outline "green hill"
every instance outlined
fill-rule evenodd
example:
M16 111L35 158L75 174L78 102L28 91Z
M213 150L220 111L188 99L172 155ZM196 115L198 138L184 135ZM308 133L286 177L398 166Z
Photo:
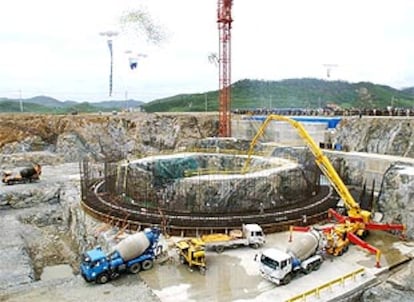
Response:
M410 87L402 89L403 92L414 96L414 87Z
M351 83L340 81L328 81L306 78L304 79L291 79L279 81L243 80L237 82L232 85L232 109L269 108L320 108L330 104L335 104L344 108L384 108L388 106L412 108L414 103L414 95L408 91L398 90L389 86L379 85L367 82ZM204 93L180 95L157 100L144 104L143 108L148 112L177 111L206 111L218 111L218 99L217 90Z
M306 108L311 109L322 108L329 104L335 104L345 109L353 108L364 109L376 108L383 109L389 106L407 108L414 108L414 87L399 90L388 86L374 84L369 82L351 83L343 81L329 81L307 78L303 79L290 79L278 81L251 80L245 79L232 84L232 109L281 108ZM123 101L105 101L91 103L87 102L61 101L45 96L39 96L28 99L23 99L24 112L50 113L61 114L75 112L81 112L117 111L142 106L146 112L191 112L218 111L218 90L194 94L182 94L152 101L148 103L133 100ZM0 112L20 112L20 99L14 99L0 98Z
M19 102L9 101L0 101L0 112L19 112L21 111L20 104ZM45 106L40 105L31 103L23 103L23 108L25 112L44 113L49 111L49 108Z
M74 112L84 113L99 112L99 111L106 112L123 110L127 108L138 108L143 102L133 100L123 101L104 101L92 103L86 102L81 103L73 101L66 101L62 102L56 99L46 96L36 96L36 97L25 99L16 99L0 98L0 112L21 112L20 103L22 101L23 111L27 112L57 114L73 113Z

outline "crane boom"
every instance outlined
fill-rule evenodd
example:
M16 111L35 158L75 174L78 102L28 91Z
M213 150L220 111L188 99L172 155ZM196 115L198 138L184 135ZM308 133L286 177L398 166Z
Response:
M371 212L361 209L358 203L354 199L331 163L303 126L302 124L286 116L274 115L269 115L265 120L252 140L249 147L248 156L243 169L243 173L247 173L252 158L251 157L254 151L255 146L264 133L269 123L274 120L287 122L295 128L300 136L306 143L314 156L315 161L320 169L330 182L344 202L348 210L348 216L356 220L361 220L365 223L369 222L371 218Z

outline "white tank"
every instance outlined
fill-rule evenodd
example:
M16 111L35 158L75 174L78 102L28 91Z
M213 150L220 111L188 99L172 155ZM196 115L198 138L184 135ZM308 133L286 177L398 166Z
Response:
M302 261L314 254L318 247L320 238L320 234L317 231L313 230L305 233L301 233L294 237L293 241L287 249L287 253L288 253Z
M124 261L128 261L139 256L150 246L150 242L144 232L140 232L129 236L124 239L115 246L115 250L119 252L120 255Z

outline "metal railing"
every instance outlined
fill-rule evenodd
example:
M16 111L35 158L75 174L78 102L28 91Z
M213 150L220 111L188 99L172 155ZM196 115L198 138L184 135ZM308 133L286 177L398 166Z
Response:
M318 298L320 298L321 291L328 289L332 291L332 287L336 285L344 285L346 280L352 279L354 282L356 279L357 275L361 275L365 273L365 268L361 268L359 269L347 274L330 281L322 285L295 296L285 301L288 302L295 302L299 301L304 302L307 298L311 296L315 296Z

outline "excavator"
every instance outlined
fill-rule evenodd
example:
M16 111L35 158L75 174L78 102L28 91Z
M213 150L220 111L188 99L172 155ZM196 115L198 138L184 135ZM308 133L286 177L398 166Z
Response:
M39 180L40 174L41 176L42 170L41 165L35 163L30 166L31 167L26 167L22 169L18 172L7 171L3 172L2 181L4 184L9 185L20 183L24 183L31 182Z
M243 174L248 172L255 146L264 133L267 127L271 121L278 121L287 122L296 129L299 135L306 143L315 158L315 162L334 188L344 203L347 210L347 215L342 215L333 209L329 209L328 216L333 218L338 222L331 226L320 229L325 236L326 242L325 248L327 253L334 256L339 256L348 250L349 244L352 243L357 245L376 255L376 267L380 267L380 260L381 254L380 250L364 241L370 230L399 231L404 237L406 226L402 224L383 224L372 221L371 212L363 209L360 206L355 200L329 160L300 122L285 116L271 114L265 119L250 144L247 159L242 170ZM311 228L294 227L290 230L305 231L309 231Z

